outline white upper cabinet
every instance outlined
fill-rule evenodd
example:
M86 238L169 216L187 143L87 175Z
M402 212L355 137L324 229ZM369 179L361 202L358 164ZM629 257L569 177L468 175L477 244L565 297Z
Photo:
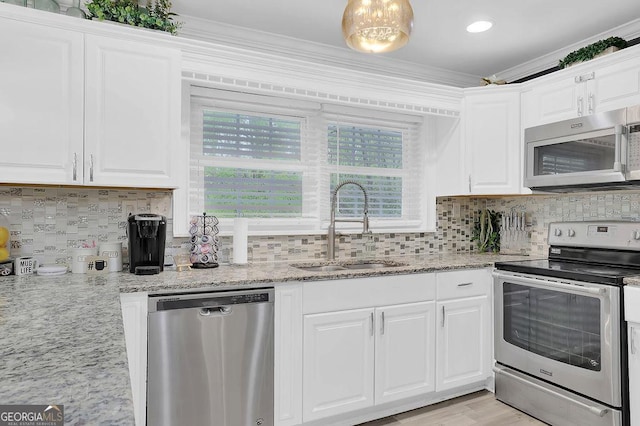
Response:
M30 183L73 184L82 183L84 70L83 61L83 35L75 32L0 18L0 56L2 63L0 67L0 139L0 146L5 153L0 160L0 183Z
M180 147L180 49L144 42L120 39L113 36L102 36L0 17L0 37L7 42L0 43L0 56L4 64L0 69L0 131L3 148L11 154L0 160L0 183L169 188L177 187L176 167L182 157ZM56 16L50 19L58 24L63 17Z
M640 103L640 57L631 57L617 62L598 66L587 63L573 68L566 69L534 81L529 89L523 92L523 124L524 128L620 108Z
M180 148L180 55L178 50L149 44L91 35L86 35L86 101L85 134L85 183L102 186L176 187L174 168Z
M463 113L463 145L466 158L467 194L518 194L522 192L522 147L520 121L520 89L508 87L489 87L485 88L469 90L465 97ZM451 168L456 169L458 165L452 164Z

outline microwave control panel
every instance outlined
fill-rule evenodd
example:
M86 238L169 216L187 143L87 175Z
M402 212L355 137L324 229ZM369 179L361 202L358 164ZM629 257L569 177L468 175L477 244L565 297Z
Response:
M640 179L640 124L635 124L630 126L629 125L627 136L627 170L633 179Z

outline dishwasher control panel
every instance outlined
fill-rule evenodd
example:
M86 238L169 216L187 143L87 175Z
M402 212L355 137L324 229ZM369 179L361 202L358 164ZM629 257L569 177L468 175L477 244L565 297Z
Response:
M176 309L205 308L243 304L268 303L273 303L274 297L273 290L236 291L209 293L201 293L181 295L170 295L150 297L149 312L172 310Z

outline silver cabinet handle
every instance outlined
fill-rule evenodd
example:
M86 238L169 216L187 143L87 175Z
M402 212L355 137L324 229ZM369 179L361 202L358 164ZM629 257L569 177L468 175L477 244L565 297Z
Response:
M636 349L635 342L635 327L631 326L630 329L630 353L633 355L635 355L637 351Z
M90 182L93 182L94 180L94 161L94 157L92 153L90 156Z
M594 111L594 94L592 93L590 93L588 97L588 110L589 114L592 114Z
M468 190L470 194L471 192L471 175L469 175L468 178Z
M373 338L374 334L374 314L375 313L371 312L370 317L370 334Z
M381 335L384 335L385 329L385 315L384 310L381 314Z
M581 407L587 410L593 414L597 416L602 417L609 411L606 407L602 409L598 407L589 405L576 400L547 388L523 379L511 373L501 369L494 367L494 372L501 374L515 380L522 382L526 382L527 386L533 387L541 391L552 395L557 398L566 400L571 403Z
M77 153L74 152L73 161L73 166L72 177L73 181L77 181Z
M441 326L444 327L445 325L445 307L443 304L442 309L442 317Z
M577 112L578 116L582 116L583 114L583 98L581 95L577 100Z
M461 283L457 285L459 287L463 287L470 286L474 283L470 282L466 282L468 283Z

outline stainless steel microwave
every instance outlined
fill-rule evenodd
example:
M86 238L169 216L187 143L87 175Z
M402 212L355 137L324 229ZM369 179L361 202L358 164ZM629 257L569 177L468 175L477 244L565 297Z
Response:
M640 185L640 106L634 106L529 128L525 129L524 185L534 190L564 192L594 189L615 189L632 185Z

